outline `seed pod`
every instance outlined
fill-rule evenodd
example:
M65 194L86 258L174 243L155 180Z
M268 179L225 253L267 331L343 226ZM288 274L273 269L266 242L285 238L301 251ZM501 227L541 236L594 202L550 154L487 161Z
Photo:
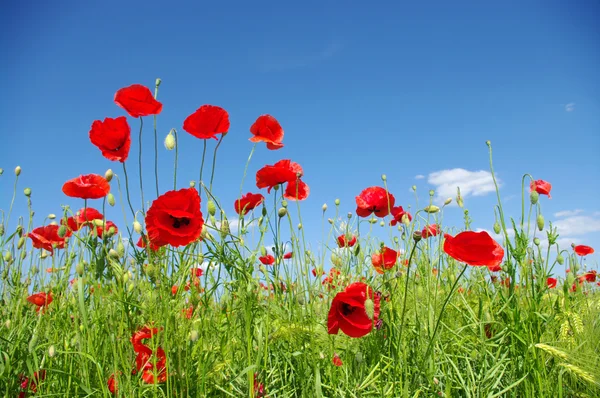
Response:
M278 211L278 216L281 218L286 216L287 214L287 209L285 207L281 207Z
M25 193L23 194L27 197L30 197L31 195L31 188L27 188L29 187L25 188L23 192Z

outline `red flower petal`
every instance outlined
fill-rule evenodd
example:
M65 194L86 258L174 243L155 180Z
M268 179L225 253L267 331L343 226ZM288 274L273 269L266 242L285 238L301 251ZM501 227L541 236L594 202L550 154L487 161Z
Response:
M221 107L210 105L203 105L185 119L183 127L184 130L194 136L201 139L217 139L216 135L227 133L230 127L229 116L227 112Z
M115 119L111 118L105 118L104 121L97 120L93 122L89 135L91 143L96 146L101 150L103 156L109 160L116 161L125 162L128 156L131 144L130 129L126 117L122 116Z
M573 249L576 254L580 256L584 256L595 253L594 252L594 250L592 247L584 245L576 245L578 246L574 246Z
M453 237L446 233L443 249L443 251L456 260L462 262L466 263L472 266L484 266L493 267L501 264L504 256L504 249L485 231L478 232L468 231L464 231Z
M141 116L158 115L162 110L162 104L156 100L154 98L150 89L142 85L136 84L120 89L116 92L114 99L116 104L126 110L127 113L132 117L136 118Z
M372 214L378 217L384 217L389 214L395 203L395 199L392 194L388 193L386 189L379 187L369 187L362 191L356 198L357 209L356 212L361 217L367 217Z
M242 196L242 198L235 201L234 204L234 208L237 214L246 215L250 211L254 209L264 201L264 196L261 194L257 194L247 193L246 195Z
M267 148L271 150L276 150L282 148L284 145L280 142L283 140L284 132L278 121L272 115L260 115L250 129L250 132L254 135L249 140L252 142L264 142L267 144Z
M83 175L68 181L63 185L62 190L66 196L84 199L97 199L105 197L110 191L110 185L102 176L94 174L90 174L88 175Z
M530 185L530 191L534 191L534 190L539 194L543 194L548 196L548 198L551 198L550 192L552 187L550 183L546 181L542 180L535 180L537 181L532 181Z

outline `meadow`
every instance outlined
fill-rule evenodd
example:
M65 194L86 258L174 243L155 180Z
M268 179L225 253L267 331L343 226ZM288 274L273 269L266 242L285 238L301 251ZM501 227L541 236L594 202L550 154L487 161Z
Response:
M558 232L541 212L540 204L551 195L551 183L526 174L522 178L521 215L504 214L499 189L493 229L498 240L485 231L474 231L459 191L443 204L434 204L435 191L408 210L398 205L384 175L377 185L356 188L355 204L334 199L322 208L323 241L305 234L300 204L310 196L309 179L299 164L287 158L261 168L256 175L240 175L240 195L234 199L213 196L214 170L219 146L250 139L248 163L262 161L253 154L258 145L276 151L284 146L284 127L267 112L248 125L248 137L229 136L229 111L214 105L203 105L183 121L183 131L171 130L161 145L155 124L164 107L158 100L159 79L153 89L136 84L117 90L113 101L124 110L121 117L91 121L90 144L115 165L110 171L76 176L62 186L66 199L79 201L77 208L55 204L58 212L34 223L32 196L44 194L19 186L20 167L0 171L0 184L14 184L13 196L3 203L0 222L0 392L6 397L437 397L600 397L600 278L582 262L594 249L588 246L557 247ZM143 138L155 140L155 150L174 154L172 191L159 192L158 181L132 181L126 170L157 167L150 157L129 159L129 149ZM187 133L204 143L204 153L198 163L199 179L192 182L177 180L178 136ZM444 225L444 210L453 202L464 212L464 225ZM27 200L29 215L11 215L15 200ZM121 208L123 221L105 219L107 206ZM492 143L488 141L481 148L488 151L493 176ZM226 215L223 203L234 203L235 213ZM133 204L130 193L138 189L142 201ZM538 236L547 236L548 246L542 245ZM139 136L131 133L139 123Z

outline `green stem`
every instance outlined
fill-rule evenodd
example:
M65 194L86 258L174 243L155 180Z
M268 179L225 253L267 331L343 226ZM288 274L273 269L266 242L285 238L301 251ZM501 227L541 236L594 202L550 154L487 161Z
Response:
M411 251L409 258L407 269L405 288L403 302L403 306L401 318L401 324L399 336L398 341L400 345L402 340L401 340L404 328L405 315L406 309L407 297L409 282L409 278L411 262L418 243L419 242L415 242Z
M206 152L207 144L206 140L203 140L203 151L202 155L200 171L199 178L199 184L198 189L200 195L201 193L202 185L203 187L202 179L204 164L205 156Z
M139 143L139 154L138 158L139 172L139 180L141 193L142 207L141 206L142 213L145 213L145 203L143 189L143 179L142 174L143 176L142 161L142 140L143 120L141 116L140 118Z
M130 197L129 188L128 177L125 164L124 162L122 163L124 174L125 180L126 194L127 200L131 211L134 218L135 220L135 212L131 202Z
M257 143L254 143L254 144L251 151L246 163L242 180L240 187L240 198L242 197L243 191L243 186L245 178L246 178L248 167L254 152L257 145Z
M212 168L211 173L211 177L210 182L209 189L212 193L212 187L215 169L216 163L216 157L218 149L223 140L225 136L225 134L222 134L220 139L217 144L214 151L213 158Z

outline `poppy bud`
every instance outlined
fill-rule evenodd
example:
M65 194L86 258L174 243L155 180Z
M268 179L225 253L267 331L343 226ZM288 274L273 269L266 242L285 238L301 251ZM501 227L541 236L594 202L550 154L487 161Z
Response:
M216 213L216 206L214 202L215 201L209 200L207 204L208 212L210 216L214 216Z
M84 270L84 264L80 262L79 264L78 262L75 268L76 272L80 277L83 276Z
M488 141L487 139L486 144L489 148L491 145L491 141L489 140Z
M229 234L230 232L229 224L227 219L224 219L221 224L221 226L220 230L223 235Z
M381 177L382 181L386 181L387 180L387 176L384 174L382 174Z
M50 358L54 357L56 352L55 349L54 345L51 345L48 350L48 354Z
M16 176L18 177L21 173L21 167L19 166L17 166L14 171Z
M543 231L544 227L544 218L542 214L540 214L537 216L537 220L536 220L539 231Z
M110 192L107 196L107 201L108 203L111 207L115 205L115 198L113 194L111 193Z
M65 234L66 236L67 229L65 225L61 225L58 230L57 233L60 238L64 238Z
M300 230L301 230L303 226L302 223L299 223L297 228Z
M191 180L193 181L190 181L189 186L192 188L194 188L196 185L195 181Z
M110 182L112 179L114 175L112 169L107 169L104 175L105 180L108 182Z
M369 219L369 223L374 224L378 221L377 220L375 217L373 217Z
M189 337L190 341L195 342L198 340L199 336L199 332L196 330L192 330Z
M536 246L539 246L541 242L539 238L535 237L537 238L534 238L534 241L533 241Z
M432 197L435 195L435 191L432 189L433 190L429 190L429 196Z
M24 190L24 194L26 197L30 197L31 193L31 188L25 188Z
M129 273L123 273L122 277L122 281L125 285L129 280L130 276Z
M0 168L0 175L2 175L4 171L3 168Z
M501 227L499 223L497 222L495 222L493 228L493 229L496 234L500 234L501 231Z
M336 198L334 202L336 206L339 206L340 204L340 199Z
M328 207L327 204L323 204L322 209L323 213L324 212L326 211Z
M116 250L112 249L110 249L108 253L108 256L112 258L118 259L120 257L118 252Z
M332 218L328 218L328 222L331 224L333 224L333 219Z
M56 217L56 215L52 213L48 215L48 218L52 220L54 220Z
M452 198L447 198L445 202L444 201L444 206L448 205L452 202Z
M280 184L276 185L272 188L276 191L278 191L280 186Z
M562 265L564 264L564 257L560 254L559 253L556 259L559 264Z
M261 252L261 256L266 256L267 254L266 248L263 245L260 250Z
M267 215L267 211L266 207L263 206L262 209L261 213L263 217L266 217Z
M410 188L415 192L416 192L417 188L417 187L418 186L414 185Z
M281 217L285 217L287 214L287 209L284 207L280 207L278 211L278 215L281 219Z
M458 197L457 199L457 203L460 208L463 208L464 204L463 199L462 201L462 197Z
M116 251L120 257L124 256L125 252L125 248L123 242L120 240L119 240Z
M384 221L380 221L380 226L383 227L385 226L385 222Z
M47 258L48 257L48 253L45 251L43 249L40 255L40 258L43 259ZM36 271L37 273L37 268Z
M157 89L160 85L162 81L160 78L156 78L155 82L155 86Z
M23 226L19 224L16 229L16 231L19 236L23 236Z
M364 303L365 312L371 321L374 317L374 301L369 298L367 298Z
M8 329L10 329L11 324L11 320L9 319L5 321L5 327Z
M2 223L0 223L0 236L3 236L5 231L4 226L4 224Z
M22 251L20 256L21 260L23 260L27 257L27 253L26 251Z
M6 252L3 257L4 257L4 261L8 263L9 262L11 262L12 258L12 254L10 252Z
M21 249L25 243L26 239L25 237L20 237L17 246L18 249Z
M440 208L437 206L433 205L429 205L424 208L424 211L430 214L436 213L439 212Z
M133 224L134 231L139 234L143 233L142 232L142 226L138 221L134 221Z
M538 204L537 203L539 199L539 194L538 192L534 190L535 191L531 191L530 196L530 201L532 205Z
M175 148L176 144L175 136L172 134L172 130L171 130L166 137L164 141L164 145L167 150L172 150Z
M422 238L422 232L420 231L417 231L413 232L413 239L415 242L419 242Z

